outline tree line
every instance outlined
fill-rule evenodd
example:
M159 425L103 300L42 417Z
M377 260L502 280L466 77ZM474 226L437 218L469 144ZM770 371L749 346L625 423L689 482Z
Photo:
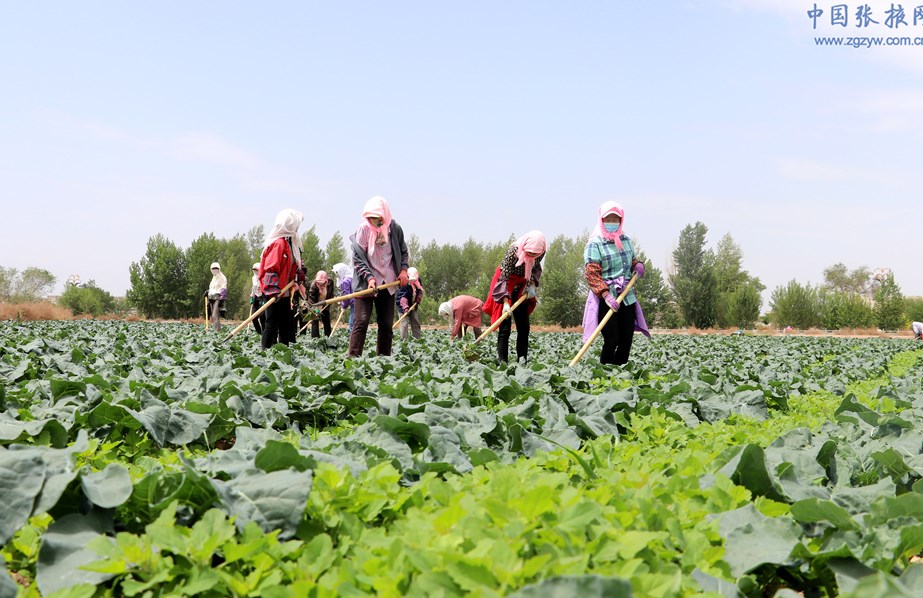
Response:
M713 247L708 244L708 226L698 221L683 228L667 264L653 263L635 239L634 245L648 272L635 286L649 324L665 328L751 328L759 321L781 328L877 328L891 330L905 327L912 320L923 320L923 298L904 298L891 272L873 272L863 265L851 270L839 262L824 270L824 283L814 286L793 280L772 290L767 312L762 314L764 284L743 268L743 248L727 233ZM210 264L218 260L229 282L227 306L231 318L244 318L248 315L253 263L259 261L266 232L261 224L228 239L205 232L184 249L160 233L150 238L140 260L131 264L127 304L148 318L180 319L201 317L204 310L203 294L211 280ZM438 304L462 293L485 299L493 273L515 236L494 243L469 239L461 244L424 242L413 234L407 240L411 264L419 270L427 294L420 308L421 318L426 323L438 323ZM541 308L532 316L535 323L573 327L581 324L587 289L583 273L583 254L588 232L572 237L561 235L550 239L540 289ZM303 256L309 280L319 270L331 271L334 263L350 263L348 243L339 231L322 243L313 226L302 234ZM0 268L0 299L9 302L39 296L53 287L54 278L49 272L32 267L20 273L10 268ZM69 286L59 301L79 314L121 310L117 300L91 282L77 287Z

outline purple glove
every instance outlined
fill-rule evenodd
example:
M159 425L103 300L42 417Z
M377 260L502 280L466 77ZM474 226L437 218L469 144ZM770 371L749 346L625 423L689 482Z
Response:
M610 293L606 293L604 296L605 301L612 311L618 311L620 304L617 300L615 296Z
M645 273L645 267L643 262L637 262L633 268L633 272L637 273L639 279L644 277Z
M225 286L225 288L222 288L219 295L219 299L222 300L226 300L228 295L228 290Z
M409 305L408 306L408 301L406 297L400 299L400 307L405 311L408 309Z

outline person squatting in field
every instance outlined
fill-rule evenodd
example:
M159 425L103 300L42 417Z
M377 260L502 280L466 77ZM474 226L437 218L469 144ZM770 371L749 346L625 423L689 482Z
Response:
M911 325L911 330L913 331L915 340L919 340L923 339L923 323L914 321Z
M209 314L212 327L216 332L221 330L220 317L226 315L225 303L228 293L228 282L226 277L221 270L219 262L213 262L210 267L212 276L206 295L209 301Z
M253 270L251 290L249 299L250 303L250 315L252 316L264 303L264 297L261 289L260 280L258 275L260 262L253 263L252 272ZM254 318L252 322L255 331L260 335L262 335L265 319L265 313L261 313L258 317Z
M336 283L341 295L347 295L353 293L352 283L353 275L353 271L351 267L344 263L338 263L333 266L333 270L336 275ZM346 331L351 332L354 318L354 299L347 299L339 303L341 310L349 309L348 327Z
M334 285L330 282L326 271L321 270L317 272L315 277L310 286L308 293L308 304L313 305L319 302L329 300L334 298ZM324 333L325 338L331 336L331 328L330 309L328 305L327 307L321 309L319 313L311 320L311 338L319 338L319 334L320 324L323 323Z
M421 329L419 315L419 307L424 295L424 291L417 268L411 267L408 270L408 285L399 287L397 294L397 308L399 313L403 318L400 324L400 336L402 340L407 340L409 330L415 339L421 338ZM407 316L403 317L406 312Z
M525 293L529 298L511 313L511 317L506 318L499 326L497 345L499 359L503 362L508 361L509 343L512 326L511 320L515 320L517 335L516 347L517 359L527 360L530 325L530 315L537 305L536 292L542 273L542 261L546 251L546 243L544 235L540 231L534 230L529 232L510 245L504 257L495 272L489 288L491 289L483 306L484 311L490 315L491 323L510 311L512 305Z
M451 339L462 338L466 332L466 328L472 328L475 338L480 337L483 308L483 301L468 295L460 295L439 305L438 314L449 317L452 321Z
M583 338L585 343L610 309L615 312L601 331L604 340L600 358L601 363L621 365L628 361L635 329L650 337L642 311L632 288L620 304L616 299L627 284L631 273L636 273L640 279L645 273L644 263L637 260L630 238L624 232L624 209L618 203L609 201L599 206L595 227L584 250L585 276L590 290L586 301L583 322L584 331Z
M258 273L262 292L267 299L276 298L266 311L266 319L261 339L262 348L269 348L278 342L288 344L295 341L296 325L293 315L291 300L294 288L284 290L291 282L304 282L304 272L300 269L302 244L298 229L303 221L302 212L292 209L284 209L277 214L272 231L268 234L265 242Z
M362 220L356 232L350 237L353 257L353 286L355 293L399 280L401 287L409 283L408 270L409 255L402 228L392 218L387 200L376 195L365 204L362 215ZM394 310L395 306L394 287L370 295L356 298L354 303L355 317L349 340L348 357L356 357L362 355L373 306L375 310L378 329L376 351L379 356L390 356L392 351Z

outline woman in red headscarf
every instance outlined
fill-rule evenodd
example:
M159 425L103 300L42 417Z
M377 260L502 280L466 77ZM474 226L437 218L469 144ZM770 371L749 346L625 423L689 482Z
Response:
M334 298L334 285L330 283L328 275L325 271L321 270L316 275L310 286L308 294L308 302L311 305ZM331 325L330 310L329 307L320 311L319 316L311 321L311 334L312 338L319 338L319 333L320 323L323 323L325 337L329 337L331 333Z
M636 329L650 337L645 320L633 289L628 292L621 304L617 301L617 297L625 287L634 273L640 278L645 274L644 263L637 260L631 240L624 231L624 209L618 203L609 201L601 205L598 210L598 217L584 253L585 268L584 273L589 289L584 315L584 341L588 340L609 309L615 312L602 331L603 345L600 357L601 364L627 364L632 344L633 334Z
M533 230L521 237L510 246L497 269L491 282L490 291L483 307L485 313L489 314L493 324L502 314L510 311L511 307L525 292L529 298L499 325L498 332L498 357L503 362L508 361L509 343L512 327L512 320L516 322L517 338L516 345L517 359L527 359L530 324L530 315L537 304L535 296L542 272L542 261L546 251L546 239L540 231Z
M408 284L408 267L409 255L402 228L392 219L388 203L383 197L377 196L370 199L363 209L362 220L355 234L350 237L353 256L353 292L361 291L399 280L402 287ZM393 337L393 327L396 288L392 287L381 292L354 299L354 322L350 335L348 356L355 357L362 355L373 306L375 310L378 328L377 335L377 355L391 356Z

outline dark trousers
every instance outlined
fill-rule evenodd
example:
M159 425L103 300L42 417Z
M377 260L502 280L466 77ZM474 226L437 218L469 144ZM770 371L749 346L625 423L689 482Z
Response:
M288 345L294 341L296 332L293 314L288 297L283 297L269 306L265 312L266 319L261 338L261 343L263 348L269 348L278 342Z
M265 311L252 321L254 329L257 333L261 335L265 324L266 313ZM263 297L254 297L251 305L250 314L251 315L259 309L265 302Z
M331 336L331 321L329 307L320 313L319 319L312 320L311 325L311 338L319 338L320 334L319 335L320 324L323 324L325 338Z
M628 361L634 334L636 311L636 304L630 305L622 305L616 313L612 315L606 325L602 330L603 344L600 359L601 364L625 365ZM601 322L609 310L608 306L604 301L599 300L600 304L598 321Z
M348 356L355 357L362 355L373 306L376 313L376 319L378 327L376 351L379 356L390 356L392 350L393 332L392 328L394 317L395 305L394 296L385 290L377 293L373 298L356 298L354 305L354 321L350 335Z
M511 316L502 322L498 329L498 340L497 344L499 361L508 362L509 344L509 340L511 333L513 320L515 321L517 333L516 346L517 359L527 359L530 327L530 316L526 301L512 312Z

